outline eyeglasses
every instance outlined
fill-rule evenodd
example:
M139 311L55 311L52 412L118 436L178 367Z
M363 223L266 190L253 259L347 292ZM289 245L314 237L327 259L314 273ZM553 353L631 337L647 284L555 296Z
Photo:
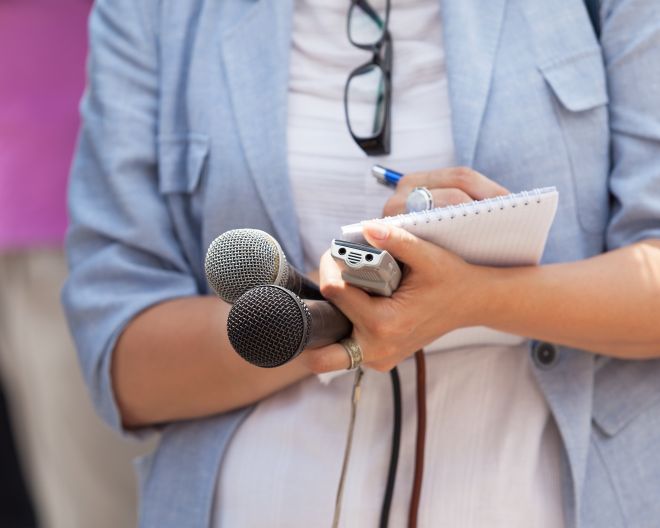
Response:
M388 27L390 7L390 0L351 0L347 21L347 32L349 40L355 47L373 52L371 60L352 71L347 80L344 93L344 103L346 122L352 137L367 155L371 156L389 154L390 150L391 81L392 63L392 45Z

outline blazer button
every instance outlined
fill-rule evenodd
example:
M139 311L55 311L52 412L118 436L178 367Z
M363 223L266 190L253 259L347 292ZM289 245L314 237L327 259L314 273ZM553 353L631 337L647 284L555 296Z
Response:
M538 342L534 347L532 353L533 360L537 367L543 369L547 369L552 367L558 362L558 353L554 345L546 342Z

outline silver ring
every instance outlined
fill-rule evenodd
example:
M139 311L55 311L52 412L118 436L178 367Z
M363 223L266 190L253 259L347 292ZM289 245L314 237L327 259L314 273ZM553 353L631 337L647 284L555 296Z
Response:
M429 189L425 187L415 187L409 194L406 200L406 208L408 212L415 212L433 209L434 205L433 197Z
M363 354L361 348L355 339L349 337L341 340L340 343L348 354L350 361L350 367L346 370L355 370L362 364L363 360Z

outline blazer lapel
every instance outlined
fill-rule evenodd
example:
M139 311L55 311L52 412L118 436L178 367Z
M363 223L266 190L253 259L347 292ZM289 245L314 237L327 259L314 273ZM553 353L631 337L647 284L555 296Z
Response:
M298 263L302 261L302 252L288 175L286 133L290 44L293 0L259 0L252 2L243 18L222 35L222 57L230 92L230 97L238 131L248 165L267 213L275 229L277 238L283 246L290 260Z
M490 88L491 79L505 7L506 0L441 0L444 44L448 76L448 85L452 114L452 124L457 162L461 165L471 166L474 161L478 135Z
M276 234L292 261L300 263L302 253L288 176L286 134L288 76L293 0L256 0L239 23L222 35L222 55L239 135L249 167L268 215L275 226ZM480 125L487 101L506 0L490 0L486 3L475 0L441 0L443 4L444 43L447 60L449 93L452 110L452 126L458 164L469 166L473 164Z
M555 368L545 371L535 370L536 378L556 421L565 449L567 467L563 467L564 471L563 501L566 514L567 527L578 527L580 514L580 497L586 471L591 429L592 399L594 382L593 355L569 349L561 349L561 361Z

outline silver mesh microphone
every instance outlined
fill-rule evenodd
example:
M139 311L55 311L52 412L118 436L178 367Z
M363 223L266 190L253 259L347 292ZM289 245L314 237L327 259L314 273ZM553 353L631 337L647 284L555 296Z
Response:
M236 352L245 360L257 366L267 368L280 366L294 358L307 348L315 348L336 342L350 334L352 329L350 321L331 302L315 300L304 301L287 289L272 285L255 287L241 296L232 307L229 313L227 327L229 340Z
M322 299L318 286L288 264L285 254L276 239L264 231L253 229L236 229L225 232L214 240L209 246L205 261L205 269L207 280L217 295L227 302L232 303L245 292L256 286L272 284L284 287L305 298Z

